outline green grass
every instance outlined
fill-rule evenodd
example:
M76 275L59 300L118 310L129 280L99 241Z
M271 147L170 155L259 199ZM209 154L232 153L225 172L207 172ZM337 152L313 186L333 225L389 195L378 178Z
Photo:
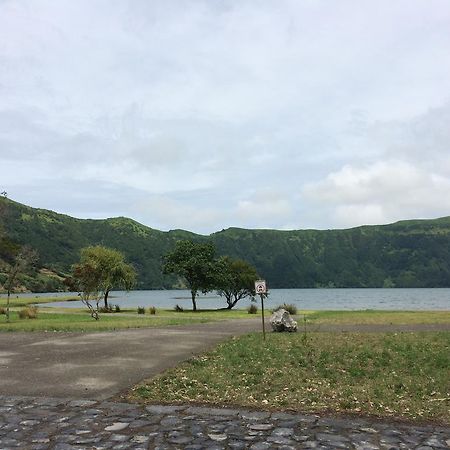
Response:
M69 301L75 301L80 299L76 296L50 297L18 297L17 298L15 294L10 296L10 307L22 307L27 306L33 304L37 304L58 302ZM6 307L7 300L5 295L0 298L0 307Z
M230 340L220 345L213 351L190 360L151 381L140 384L131 391L129 399L140 402L157 403L195 402L205 404L234 405L267 409L285 409L306 412L324 412L351 413L423 421L427 420L450 423L449 405L450 401L450 332L445 332L422 333L363 334L355 333L313 333L306 336L299 334L269 333L265 344L258 333Z
M5 316L0 316L0 331L98 331L174 325L180 325L234 319L258 319L259 315L255 316L249 315L245 309L229 310L207 310L176 312L172 309L157 309L156 315L150 315L147 307L145 315L137 315L137 308L129 309L122 309L120 313L100 314L100 321L94 321L89 315L86 308L40 307L38 318L30 321L18 319L17 314L19 309L40 300L44 303L61 300L53 297L43 299L29 298L11 298L11 324L5 323ZM308 324L387 324L450 323L450 313L437 311L426 312L376 311L301 311L300 314L306 314ZM5 299L0 299L0 307L4 307ZM303 322L299 316L299 325L301 330Z
M138 315L136 309L130 310L124 310L120 313L114 313L100 314L100 320L96 321L92 319L86 309L74 308L40 308L37 319L19 319L18 314L19 308L14 307L11 312L10 323L6 323L5 315L0 315L0 331L97 331L114 330L130 328L155 327L209 322L234 318L248 318L247 311L232 311L225 310L213 311L201 311L195 312L189 311L180 313L170 310L157 310L156 315L150 315L146 309L146 315Z
M446 323L450 324L450 311L394 311L372 310L360 310L358 311L302 311L301 313L306 315L307 321L313 324L390 324L394 325L409 324L439 324Z

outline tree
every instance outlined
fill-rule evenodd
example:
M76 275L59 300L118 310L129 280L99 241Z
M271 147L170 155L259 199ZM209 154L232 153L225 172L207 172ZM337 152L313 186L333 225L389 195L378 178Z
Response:
M16 286L18 279L19 275L23 273L27 269L35 264L38 258L37 252L30 247L26 246L22 246L14 256L12 261L7 272L7 278L5 284L5 288L7 292L6 321L9 322L10 320L10 297L11 293Z
M240 259L233 259L227 256L220 259L221 269L221 273L218 279L217 286L219 295L224 296L227 302L227 308L230 309L234 307L238 301L246 297L255 297L255 281L259 278L256 270L252 265L245 261Z
M38 259L38 253L29 246L21 246L15 243L8 238L3 228L3 222L7 212L7 205L4 201L0 201L0 261L3 261L5 268L3 269L6 275L6 280L4 284L4 287L7 292L6 315L6 321L10 322L10 296L14 289L17 285L19 276L36 263ZM1 195L6 196L6 192L2 192Z
M212 244L206 243L199 243L187 240L177 242L174 249L166 255L163 267L163 273L168 274L172 273L182 277L190 290L193 308L193 311L197 311L196 298L198 291L205 293L215 288L218 269L217 260L214 258L215 254L215 248Z
M125 262L124 255L117 250L98 245L84 248L81 251L81 262L73 266L72 279L67 283L81 293L82 301L87 305L91 312L91 316L98 320L98 304L103 299L105 308L108 308L108 298L110 291L114 288L121 288L129 290L134 286L136 278L136 272L132 265ZM90 303L93 298L96 302L95 310Z

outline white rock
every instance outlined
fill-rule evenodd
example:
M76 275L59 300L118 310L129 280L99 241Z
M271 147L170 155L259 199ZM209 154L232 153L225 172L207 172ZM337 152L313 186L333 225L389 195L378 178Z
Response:
M129 423L121 422L117 422L105 428L105 431L120 431L128 427L129 425Z
M270 322L272 326L273 331L280 332L297 332L297 322L291 318L289 312L284 309L280 309L274 312L270 318Z

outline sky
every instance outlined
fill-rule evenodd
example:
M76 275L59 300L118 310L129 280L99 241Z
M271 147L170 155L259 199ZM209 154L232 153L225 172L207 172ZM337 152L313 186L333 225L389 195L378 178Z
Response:
M229 227L286 229L343 228L415 218L432 218L450 215L450 2L446 0L119 0L0 0L0 190L16 201L82 218L129 217L151 227L163 230L180 228L207 234Z

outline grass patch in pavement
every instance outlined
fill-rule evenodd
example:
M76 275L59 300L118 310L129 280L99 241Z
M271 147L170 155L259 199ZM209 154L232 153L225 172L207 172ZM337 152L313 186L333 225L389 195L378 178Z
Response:
M184 325L209 322L234 318L249 318L248 314L244 311L227 311L223 310L213 311L184 312L180 313L168 310L157 310L156 315L138 315L136 310L124 310L120 313L101 313L98 322L91 318L87 309L57 308L46 307L38 309L38 315L36 319L20 319L18 315L19 308L12 308L10 319L10 323L6 323L5 315L0 315L0 331L102 331L132 328L155 327L177 325Z
M450 324L450 311L403 311L369 310L358 310L356 311L302 311L301 313L306 315L307 321L312 324L342 324L387 325L420 324ZM303 322L300 319L299 326Z
M420 420L429 420L450 423L449 401L450 339L450 332L430 332L426 333L318 333L304 334L269 333L264 344L260 334L252 334L230 340L220 345L213 351L190 360L154 379L136 386L129 395L130 400L153 403L184 403L188 402L290 410L309 412L324 412L328 411Z

